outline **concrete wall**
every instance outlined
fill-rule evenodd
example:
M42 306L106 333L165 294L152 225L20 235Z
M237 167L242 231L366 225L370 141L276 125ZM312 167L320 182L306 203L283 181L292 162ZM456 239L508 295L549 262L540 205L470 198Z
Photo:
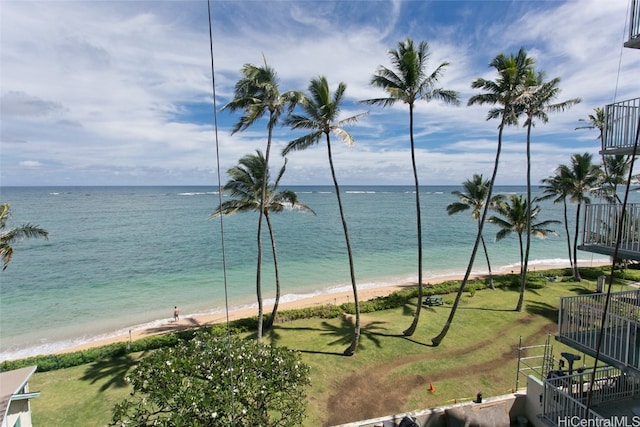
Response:
M467 402L428 409L398 414L350 423L334 427L384 427L398 425L404 416L409 416L415 420L420 427L450 427L452 421L456 426L460 421L464 425L463 418L474 420L488 426L508 425L517 421L518 417L525 415L527 406L526 395L524 391L520 393L515 393L483 399L483 403ZM449 424L446 422L449 417Z
M540 416L543 410L543 406L542 402L544 391L544 386L543 382L533 376L529 376L527 380L527 386L526 403L525 414L529 421L529 424L535 427L547 427L547 424L543 423Z

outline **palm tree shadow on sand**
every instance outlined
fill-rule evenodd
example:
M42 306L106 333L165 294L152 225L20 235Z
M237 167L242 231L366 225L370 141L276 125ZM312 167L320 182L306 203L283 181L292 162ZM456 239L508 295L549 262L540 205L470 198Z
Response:
M173 322L169 323L145 330L144 333L146 335L152 335L170 333L175 333L182 332L195 329L200 328L207 325L200 323L196 318L186 318L177 322Z

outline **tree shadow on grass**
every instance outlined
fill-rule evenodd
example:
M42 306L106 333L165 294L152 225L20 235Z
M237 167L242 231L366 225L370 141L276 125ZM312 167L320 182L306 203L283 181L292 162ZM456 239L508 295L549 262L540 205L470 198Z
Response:
M103 383L100 387L100 391L105 391L110 388L123 388L129 386L125 380L126 374L135 366L136 360L129 354L116 357L110 357L104 360L97 361L90 364L80 380L89 381L92 385L102 381Z
M334 325L327 321L323 321L320 328L300 327L286 327L280 326L269 331L268 336L272 343L276 343L281 340L282 336L279 331L289 330L318 332L323 336L328 336L335 339L325 344L331 346L345 346L345 348L350 345L353 337L354 319L352 315L343 315L339 325ZM388 322L373 321L361 326L361 333L358 348L359 351L366 349L367 345L371 344L378 348L382 348L381 337L394 337L408 340L420 345L430 346L430 344L422 343L400 334L393 334L382 332L386 329L384 325ZM318 354L338 355L342 356L342 353L299 348L294 349L303 353Z
M377 348L382 348L383 344L381 338L385 337L390 338L398 338L409 341L415 344L427 347L434 347L431 342L427 343L416 340L401 333L385 333L388 322L377 321L373 321L362 325L360 339L358 349L361 350L365 349L367 345L372 344ZM282 330L293 329L300 331L306 330L313 331L321 331L320 335L335 337L334 341L329 341L328 345L335 346L343 345L345 346L350 345L352 338L354 317L350 315L343 315L341 323L337 326L333 325L326 321L321 323L322 328L299 328L293 327L289 328L283 327L277 328ZM297 349L297 351L308 353L321 354L333 354L342 355L342 353L330 352L326 352L311 350ZM272 331L271 339L279 340L281 336L278 332Z
M570 291L575 293L579 295L591 294L595 291L593 290L587 289L586 287L580 286L575 286L571 288L570 287Z
M457 310L473 310L482 311L503 312L510 312L514 311L513 309L499 308L476 307L463 306L458 306Z
M558 318L558 308L547 303L540 302L536 301L530 301L525 304L525 309L528 313L542 316L553 322L557 322Z

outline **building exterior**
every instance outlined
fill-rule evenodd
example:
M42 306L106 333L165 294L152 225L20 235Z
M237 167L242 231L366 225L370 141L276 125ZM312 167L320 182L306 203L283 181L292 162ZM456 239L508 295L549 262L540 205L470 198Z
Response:
M561 298L557 340L575 349L575 353L563 353L566 368L548 372L543 380L529 378L527 394L528 418L535 425L567 426L572 425L640 425L640 289L607 293L598 293ZM587 204L584 217L581 250L629 260L640 261L640 204ZM640 97L607 105L604 111L601 154L638 156L638 139L640 131ZM631 0L629 39L623 44L629 48L640 49L640 0ZM596 368L573 368L580 354L597 358Z
M1 427L32 427L31 416L30 400L39 396L39 392L30 392L28 384L29 379L37 369L37 366L33 366L0 373L0 412L2 415L2 420Z

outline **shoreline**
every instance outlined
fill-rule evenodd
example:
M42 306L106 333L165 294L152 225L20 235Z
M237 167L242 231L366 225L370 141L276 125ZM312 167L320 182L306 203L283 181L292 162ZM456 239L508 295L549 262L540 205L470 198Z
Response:
M179 321L175 322L172 318L162 318L118 328L110 332L88 336L79 336L74 339L58 341L43 345L34 345L0 354L0 362L23 359L33 357L77 352L106 345L136 340L152 336L200 328L227 322L227 315L224 309L209 312L181 313ZM307 294L289 294L281 296L279 311L305 308L329 304L338 305L354 300L351 285L334 288L323 288ZM417 286L417 281L401 280L395 282L379 282L378 285L358 287L358 296L361 301L387 296L396 291L404 288ZM536 271L569 267L568 260L554 259L548 259L529 262L529 273L534 275ZM228 321L257 316L257 302L247 305L229 307ZM451 280L462 280L465 272L449 272L423 278L426 287ZM596 267L611 264L607 259L579 259L579 264L585 267ZM501 266L493 271L494 276L509 274L518 269L518 265L511 264ZM264 303L264 314L270 313L273 306L273 299L267 299ZM474 279L488 276L488 271L471 272L470 279Z
M58 351L54 354L70 353L121 342L133 341L151 336L200 328L226 322L228 314L222 313L205 313L181 316L178 321L169 320L158 326L139 328L132 327L129 332L87 342ZM352 301L353 290L341 290L334 292L322 293L290 301L280 302L279 311L298 309L331 304L338 305ZM379 297L386 297L394 292L405 288L417 286L416 282L405 282L377 287L358 289L358 297L360 301L365 301ZM232 321L257 315L255 306L229 310L228 320ZM439 276L428 280L425 286L436 284L452 280L462 281L464 274L452 274ZM533 268L530 273L536 270L547 270L557 268L569 268L566 264L534 264L529 266ZM512 266L506 266L492 273L495 276L510 274ZM588 267L598 267L610 264L602 260L593 260ZM488 273L472 273L468 279L474 279L487 277ZM274 304L264 304L264 313L270 313Z

